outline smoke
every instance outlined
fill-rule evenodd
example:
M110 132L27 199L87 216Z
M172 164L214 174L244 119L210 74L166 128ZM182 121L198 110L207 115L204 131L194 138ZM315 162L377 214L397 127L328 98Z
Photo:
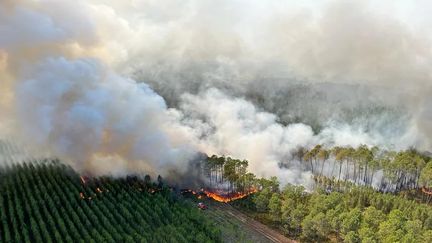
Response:
M259 109L250 102L242 98L229 97L217 89L210 89L198 95L186 94L182 96L180 109L184 115L183 119L180 119L184 126L188 126L196 133L195 137L200 137L197 141L199 150L212 154L217 154L233 156L237 158L247 158L250 162L250 169L262 176L268 177L276 175L285 183L309 184L306 178L310 178L310 171L300 171L302 167L293 155L300 147L309 148L319 144L323 144L330 147L339 145L356 147L362 144L386 146L384 148L403 149L408 144L412 144L416 138L411 136L412 131L402 134L396 134L401 125L397 123L387 124L388 131L378 130L382 127L365 129L363 121L358 121L350 125L330 121L325 124L320 132L315 133L311 126L301 123L293 123L286 125L279 123L276 115ZM283 170L279 168L281 164L289 168ZM384 114L383 121L387 120Z
M22 140L41 150L45 150L71 163L76 169L90 173L105 173L120 175L136 171L161 172L171 167L182 168L181 164L186 162L196 151L188 144L170 115L164 100L145 84L138 84L132 80L118 75L98 59L81 55L87 48L91 54L98 44L97 30L81 21L90 20L85 13L62 10L63 5L56 1L48 8L42 3L33 5L29 1L26 6L23 2L15 6L2 6L1 35L0 42L6 65L3 65L9 79L5 76L3 80L6 96L2 104L2 111L7 119L11 119L13 124L1 130L8 130L5 134L15 139ZM22 28L30 23L34 24L36 28L31 28L27 31L21 32Z
M275 1L268 3L260 1L170 1L162 3L155 1L86 0L82 1L21 0L0 2L0 117L0 136L18 140L63 159L79 170L99 174L121 175L138 171L148 171L164 174L171 170L187 171L187 162L194 159L198 152L232 156L250 160L250 170L260 176L277 176L284 182L308 185L310 176L293 158L292 153L300 147L311 147L320 142L326 146L367 144L396 149L415 147L422 150L432 150L431 97L431 51L427 10L432 8L426 1L417 6L400 1L364 2L350 1L295 2Z
M388 1L382 3L349 1L326 1L319 3L297 3L275 2L266 4L250 1L223 2L217 6L205 1L191 3L183 15L164 11L166 18L158 19L156 33L163 33L165 38L158 43L151 43L153 50L149 51L143 47L130 55L131 61L126 62L127 68L120 68L149 84L166 99L169 106L179 108L183 93L198 95L213 87L233 97L243 97L258 107L277 115L282 124L301 122L311 126L315 132L319 132L329 123L345 123L350 126L355 125L364 130L381 133L384 139L379 144L386 144L400 136L412 138L403 147L414 146L422 150L429 150L431 146L429 137L431 124L428 115L429 93L431 89L430 66L431 54L428 17L424 13L424 9L430 9L430 4L423 2L415 6L407 3ZM143 11L154 12L153 5Z
M167 109L163 98L156 94L146 84L137 84L132 80L121 77L107 70L93 59L79 59L71 61L60 57L47 59L35 66L35 70L30 70L16 87L16 95L21 98L16 101L18 115L24 134L35 138L35 143L47 145L53 152L79 162L89 162L86 169L92 171L93 167L99 168L107 167L113 160L129 171L140 169L149 169L145 162L158 170L183 159L190 149L188 145L170 138L180 134L169 134L170 127L175 125L169 123Z

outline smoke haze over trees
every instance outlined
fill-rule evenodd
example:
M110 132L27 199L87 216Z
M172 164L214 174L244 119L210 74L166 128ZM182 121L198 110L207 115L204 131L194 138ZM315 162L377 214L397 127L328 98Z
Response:
M171 1L164 3L149 1L92 0L64 1L5 0L0 3L0 136L64 159L76 169L97 174L123 175L138 170L164 174L169 168L182 169L199 152L248 159L250 170L260 176L277 176L285 183L307 184L313 172L311 168L304 170L294 153L302 147L310 149L319 144L328 149L338 146L358 146L362 144L393 150L405 150L411 147L425 152L432 149L431 73L430 18L428 14L432 7L426 0L417 5L400 1L323 1L319 3L274 1L267 3L260 1L222 1L216 4L210 1Z

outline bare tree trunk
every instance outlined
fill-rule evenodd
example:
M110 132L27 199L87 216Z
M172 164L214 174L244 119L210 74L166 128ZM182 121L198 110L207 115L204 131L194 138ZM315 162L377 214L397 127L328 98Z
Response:
M331 172L329 176L331 176L329 177L333 176L334 169L335 167L336 161L333 161Z
M324 165L326 160L323 160L322 163L320 174L322 177L323 175L323 171Z
M366 186L367 184L367 171L368 167L367 166L367 161L365 164L364 177L364 179L363 179L365 183Z
M313 163L312 159L308 160L310 161L312 174L314 173L313 167Z

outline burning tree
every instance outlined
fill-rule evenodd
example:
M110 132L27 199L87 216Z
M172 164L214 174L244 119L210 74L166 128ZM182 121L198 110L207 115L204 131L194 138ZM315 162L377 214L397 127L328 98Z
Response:
M427 200L425 200L429 203L431 201L432 197L432 164L431 162L425 167L424 167L421 173L420 178L420 183L423 187L422 189L423 193L427 195Z
M204 195L217 201L224 202L228 202L242 198L258 191L259 180L257 180L254 174L247 172L248 162L247 160L241 160L223 156L219 157L214 155L210 157L205 157L199 161L198 166L193 167L192 170L198 169L199 173L195 176L199 177L199 182L194 183L193 187L201 190L197 192L191 189L183 189L182 194L192 193L200 198Z

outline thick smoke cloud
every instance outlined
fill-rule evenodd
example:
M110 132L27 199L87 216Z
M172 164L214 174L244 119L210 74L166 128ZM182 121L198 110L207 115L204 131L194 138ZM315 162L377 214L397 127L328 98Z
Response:
M131 61L120 64L120 69L133 73L136 78L150 84L156 91L166 98L169 106L178 107L183 93L199 94L213 87L233 96L243 96L257 106L277 115L282 123L302 122L312 126L314 131L321 130L328 122L362 123L358 129L380 131L385 138L391 132L397 136L415 137L404 147L413 146L423 150L429 150L431 145L428 139L431 125L426 103L430 103L431 75L429 68L431 57L430 37L425 30L430 29L428 18L414 17L418 13L432 7L424 1L417 6L402 2L388 1L381 2L332 1L298 4L290 2L275 2L268 4L251 1L224 2L217 7L205 1L192 2L182 15L163 10L150 4L145 12L162 11L165 18L157 20L155 33L162 34L166 37L155 44L150 36L152 50L148 51L145 44L129 55ZM146 18L154 28L153 14ZM128 13L136 11L132 7ZM380 141L384 144L389 141Z
M309 148L321 143L327 146L335 146L339 145L356 147L362 144L373 145L379 145L394 149L403 149L408 144L412 144L415 138L411 137L411 132L404 134L393 134L400 124L393 124L387 125L389 131L377 130L365 131L362 125L365 121L356 121L361 124L342 124L334 122L328 122L320 132L315 133L311 127L302 123L292 123L285 126L277 122L278 117L271 113L261 110L245 99L227 96L217 89L211 89L199 95L183 94L180 109L185 115L181 120L184 125L190 127L196 134L199 150L214 154L223 154L241 158L247 158L250 162L250 168L262 176L269 177L276 174L284 182L289 182L299 184L308 184L306 177L310 179L310 173L302 171L294 154L300 147ZM282 164L289 168L282 170L278 167ZM388 120L384 116L383 120ZM392 138L396 140L388 140Z
M16 95L21 98L16 101L20 125L25 129L23 133L34 138L36 143L47 145L53 150L54 154L62 155L72 160L83 163L79 168L92 171L93 167L98 168L110 168L105 162L104 158L115 156L118 163L122 164L126 171L140 170L155 168L160 170L182 160L189 148L186 144L176 144L168 137L168 131L163 127L170 127L167 110L163 98L156 94L146 84L137 84L133 80L125 79L106 70L96 60L80 59L72 61L61 58L50 58L35 66L35 70L30 70L16 87Z
M2 66L6 74L2 78L4 97L2 101L2 114L9 123L2 122L3 134L10 138L24 141L34 147L44 150L69 162L77 169L89 173L101 173L119 175L139 171L155 172L161 173L174 167L178 170L196 152L183 136L180 128L171 117L164 100L145 84L138 84L133 80L117 75L99 60L82 54L92 54L98 43L97 31L91 23L86 24L82 23L81 15L90 22L86 13L59 9L65 6L56 1L48 8L42 3L33 5L29 2L10 6L2 6L1 37L0 44L5 64ZM31 28L23 33L19 30L30 23L35 24L35 28Z
M300 146L309 147L321 142L324 146L368 144L397 149L413 147L430 151L432 130L430 106L431 74L429 68L432 58L427 18L409 17L431 7L425 2L418 8L402 1L364 2L345 1L299 2L274 1L267 3L260 1L171 1L163 3L152 1L89 0L79 1L22 0L0 2L0 117L0 136L23 141L65 160L81 171L119 175L139 171L165 172L173 168L180 169L199 152L223 154L250 160L251 171L261 176L276 175L285 182L307 184L311 174L294 162L291 153ZM278 167L281 163L289 166L283 170Z

